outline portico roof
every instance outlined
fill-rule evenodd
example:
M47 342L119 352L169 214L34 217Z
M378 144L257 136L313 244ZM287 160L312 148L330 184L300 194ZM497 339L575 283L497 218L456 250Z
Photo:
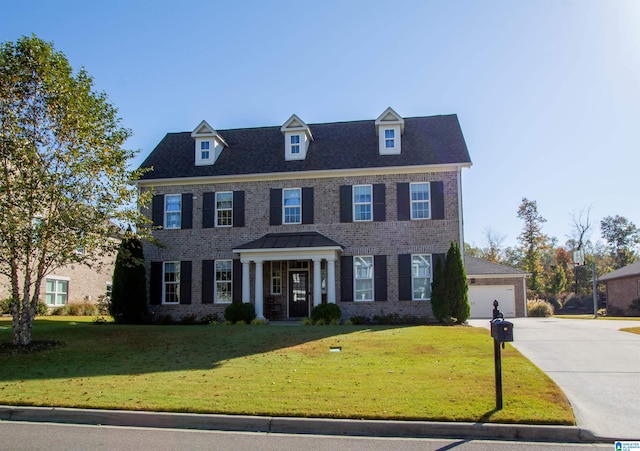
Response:
M263 252L283 250L332 250L337 251L343 249L343 246L335 241L317 232L291 232L289 233L269 233L259 238L236 247L233 251L237 253L254 252Z

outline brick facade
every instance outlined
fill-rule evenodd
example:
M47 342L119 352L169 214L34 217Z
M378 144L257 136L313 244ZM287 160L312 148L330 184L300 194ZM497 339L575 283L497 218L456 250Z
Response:
M631 312L629 309L630 304L635 300L640 298L640 274L639 274L628 277L610 280L606 281L607 301L607 309L609 314L621 314L626 315L637 314L637 312Z

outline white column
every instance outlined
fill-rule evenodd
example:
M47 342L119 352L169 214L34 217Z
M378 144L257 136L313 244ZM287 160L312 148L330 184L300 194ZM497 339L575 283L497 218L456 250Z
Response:
M320 305L322 302L322 295L321 284L322 280L321 273L321 258L313 258L313 275L314 279L313 286L313 307Z
M335 258L331 258L327 259L327 302L332 304L336 304L336 297L335 274Z
M250 303L250 261L246 260L247 261L242 261L242 303Z
M262 260L256 260L255 264L256 268L255 269L256 273L255 278L255 310L257 319L264 319L263 298L263 264Z

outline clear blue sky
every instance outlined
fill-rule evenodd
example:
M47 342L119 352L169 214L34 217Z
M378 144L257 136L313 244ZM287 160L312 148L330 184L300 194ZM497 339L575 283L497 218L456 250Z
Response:
M167 132L190 131L204 118L217 129L280 125L295 113L307 123L374 119L389 105L405 117L457 113L474 165L462 175L466 242L481 246L487 226L506 236L504 245L514 245L523 225L516 215L522 196L537 201L539 212L547 219L543 231L564 243L570 231L571 214L591 206L592 240L600 239L599 220L606 215L621 215L640 225L640 1L629 0L377 1L336 0L308 1L134 1L62 1L0 0L0 42L34 33L66 54L75 69L83 65L118 108L124 124L135 132L127 146L140 150L137 166Z

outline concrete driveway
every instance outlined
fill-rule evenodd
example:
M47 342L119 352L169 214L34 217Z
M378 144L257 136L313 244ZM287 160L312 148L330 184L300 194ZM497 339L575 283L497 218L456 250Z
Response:
M596 436L618 440L640 440L640 335L619 331L619 329L629 327L640 327L640 322L632 321L560 319L556 318L509 318L514 324L514 347L552 378L566 394L574 410L579 427L590 430ZM489 320L471 320L470 325L489 328Z

